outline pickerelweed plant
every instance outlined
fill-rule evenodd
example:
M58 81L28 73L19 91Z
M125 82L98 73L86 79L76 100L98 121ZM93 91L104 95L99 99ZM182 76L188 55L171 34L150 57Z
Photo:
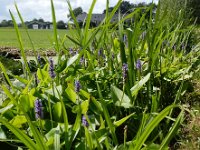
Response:
M79 24L74 15L69 0L67 0L68 6L76 28L74 36L66 35L65 37L58 39L55 14L53 0L51 0L52 16L54 36L54 48L57 53L58 61L54 66L53 60L47 61L42 67L35 53L38 68L35 74L31 73L24 53L23 44L18 27L12 12L10 13L13 20L19 42L21 52L25 65L24 76L14 76L23 86L23 88L18 87L10 80L5 68L0 62L0 66L8 86L2 85L3 90L7 96L3 101L0 111L0 140L9 142L18 147L25 147L32 150L44 149L45 150L52 149L56 150L61 149L129 149L137 150L142 149L168 149L171 141L176 136L179 127L184 118L184 113L188 108L182 104L182 97L187 90L187 84L195 71L193 67L199 55L199 45L194 45L192 49L187 49L187 43L191 33L192 27L183 28L181 18L172 25L162 21L163 16L159 16L160 9L159 4L155 15L152 7L143 7L130 12L125 15L118 12L122 0L119 0L112 12L108 12L109 1L107 0L107 9L104 20L96 27L90 28L92 13L96 0L93 0L85 22ZM65 40L71 40L77 46L74 48L68 48L65 44ZM16 4L15 6L24 28L29 36L29 34ZM118 14L118 21L114 23L111 20L115 14ZM79 62L84 58L84 63ZM36 77L38 82L35 85ZM38 114L42 113L42 117Z

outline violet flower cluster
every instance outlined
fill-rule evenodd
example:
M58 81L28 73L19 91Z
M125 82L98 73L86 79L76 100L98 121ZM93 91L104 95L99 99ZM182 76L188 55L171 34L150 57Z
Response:
M89 124L85 116L83 114L82 119L82 125L86 127L90 126L89 125Z
M123 81L124 83L127 79L128 75L128 64L124 63L123 64L122 69Z
M56 75L54 71L54 63L51 57L49 60L50 65L49 66L49 72L50 76L52 79L55 78Z
M142 66L140 59L138 59L136 63L136 69L141 70Z
M79 80L75 80L75 92L78 93L80 92L81 86L80 81Z
M42 106L42 100L40 99L36 99L35 102L35 115L36 119L42 119L43 117L43 113L42 108L43 104Z

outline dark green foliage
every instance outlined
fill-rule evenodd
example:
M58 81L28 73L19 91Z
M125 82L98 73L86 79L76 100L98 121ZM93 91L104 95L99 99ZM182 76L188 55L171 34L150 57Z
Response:
M12 59L6 58L2 56L0 56L0 62L4 64L5 68L10 71L11 71L12 74L17 75L21 75L23 72L22 64L21 61Z
M60 29L66 29L66 23L65 25L64 21L61 20L57 22L57 28Z
M28 65L31 72L36 72L37 70L37 66L35 61L33 60L29 60Z
M187 8L190 12L191 10L191 16L193 19L194 22L196 19L196 23L199 24L200 24L200 1L198 0L186 0L188 1Z
M13 27L14 25L13 26L13 21L11 20L2 20L0 24L0 27Z
M76 18L78 15L83 13L83 11L82 7L78 7L74 9L73 8L73 13ZM68 16L70 19L71 21L72 19L72 17L70 13Z

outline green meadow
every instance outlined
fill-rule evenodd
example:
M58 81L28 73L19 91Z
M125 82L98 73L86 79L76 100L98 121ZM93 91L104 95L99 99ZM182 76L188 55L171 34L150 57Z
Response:
M49 29L46 30L42 29L36 30L32 29L28 29L30 36L35 48L38 49L45 49L43 50L51 49L49 50L53 49L53 30ZM18 42L16 33L14 28L0 28L0 47L10 47L19 48L19 42ZM29 50L32 49L31 45L25 30L23 29L19 29L23 42L24 48L25 50ZM63 39L66 34L69 35L73 35L74 30L58 30L58 35L60 39ZM72 42L68 41L70 40L65 40L64 44L68 47L73 46Z

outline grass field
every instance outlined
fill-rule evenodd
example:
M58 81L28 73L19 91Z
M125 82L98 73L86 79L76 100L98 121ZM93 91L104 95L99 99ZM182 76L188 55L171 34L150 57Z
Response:
M37 30L29 29L28 31L36 49L53 49L53 43L52 45L53 37L53 30L40 30L42 29ZM0 47L4 47L5 46L18 48L19 46L19 44L17 38L16 33L14 28L0 28ZM21 29L20 30L20 31L25 49L28 50L32 49L30 42L26 33L25 30ZM72 34L73 31L65 30L58 30L58 34L61 40L62 40L66 33L67 34ZM73 46L73 45L69 40L65 40L65 45L67 45L67 47Z

